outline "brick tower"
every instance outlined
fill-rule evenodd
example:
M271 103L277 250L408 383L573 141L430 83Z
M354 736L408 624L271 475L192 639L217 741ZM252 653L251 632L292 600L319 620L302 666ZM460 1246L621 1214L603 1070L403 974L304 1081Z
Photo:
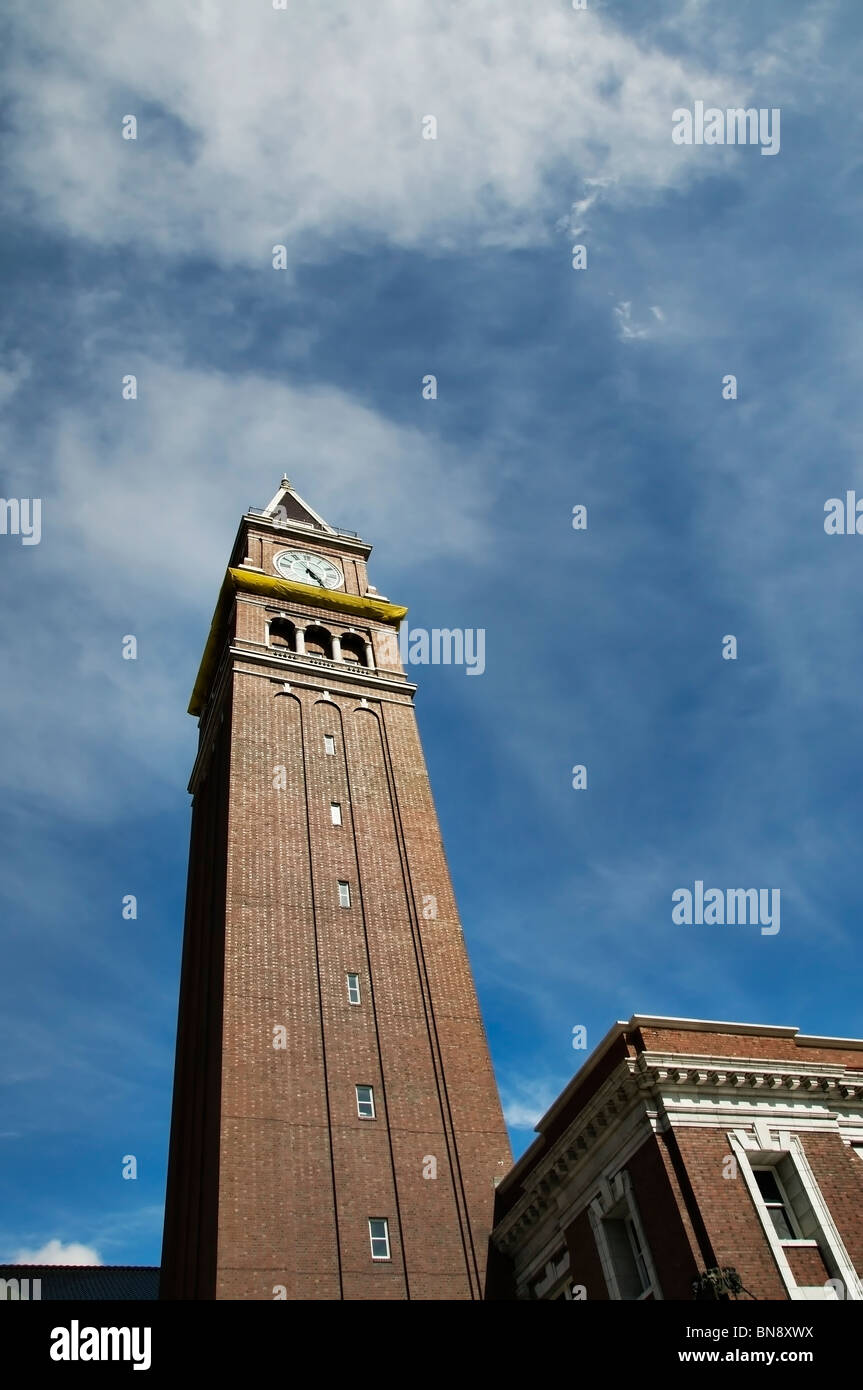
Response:
M189 708L199 719L199 751L190 782L193 809L162 1268L162 1297L176 1299L464 1300L481 1298L495 1183L510 1167L510 1152L417 729L411 685L400 664L397 629L405 613L367 585L369 547L354 534L332 528L283 480L269 507L243 516Z

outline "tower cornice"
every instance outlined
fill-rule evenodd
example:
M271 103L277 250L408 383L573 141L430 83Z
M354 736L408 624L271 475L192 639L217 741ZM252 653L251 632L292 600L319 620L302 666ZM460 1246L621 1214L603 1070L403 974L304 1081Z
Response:
M407 608L373 596L357 596L271 576L240 568L229 568L222 586L187 712L196 716L202 713L226 634L227 622L236 593L242 592L271 597L317 609L331 610L397 627L407 614Z
M234 556L240 551L244 539L252 529L270 537L283 539L287 542L299 542L321 546L328 551L335 551L368 559L373 547L353 533L333 528L323 529L301 521L279 520L262 511L258 512L250 510L242 518L234 544Z

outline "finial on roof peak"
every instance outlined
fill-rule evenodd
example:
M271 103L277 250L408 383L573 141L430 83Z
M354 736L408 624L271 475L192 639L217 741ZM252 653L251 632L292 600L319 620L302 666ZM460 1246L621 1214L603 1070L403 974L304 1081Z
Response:
M283 488L290 488L291 486L290 482L287 476L283 475L281 480L280 487Z

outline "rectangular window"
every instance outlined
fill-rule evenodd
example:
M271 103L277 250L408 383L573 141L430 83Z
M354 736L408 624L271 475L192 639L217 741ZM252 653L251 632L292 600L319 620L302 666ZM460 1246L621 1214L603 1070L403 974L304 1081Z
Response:
M781 1241L798 1239L798 1233L791 1209L774 1167L752 1169L756 1183L777 1235Z
M350 907L351 903L350 890L349 884L345 881L338 881L339 903L341 907L346 908Z
M333 735L326 734L324 737L324 750L326 755L335 755L335 739Z
M360 1118L369 1119L375 1119L375 1114L373 1088L367 1085L356 1085L357 1112Z
M602 1223L603 1231L617 1286L617 1298L626 1301L639 1301L650 1291L650 1283L643 1254L634 1224L628 1211L624 1209L619 1216L605 1218Z
M556 1253L545 1265L542 1275L535 1279L531 1287L532 1298L544 1300L556 1300L568 1297L568 1289L572 1281L569 1275L570 1258L568 1249L564 1248Z
M625 1224L636 1269L643 1293L650 1288L650 1279L634 1220L630 1217L626 1219Z
M342 826L342 818L341 807L339 803L331 803L331 818L333 826Z
M360 994L359 974L347 972L347 981L348 997L350 1005L358 1005L361 1003Z
M369 1218L369 1227L371 1250L373 1260L390 1260L390 1249L387 1219L379 1218Z

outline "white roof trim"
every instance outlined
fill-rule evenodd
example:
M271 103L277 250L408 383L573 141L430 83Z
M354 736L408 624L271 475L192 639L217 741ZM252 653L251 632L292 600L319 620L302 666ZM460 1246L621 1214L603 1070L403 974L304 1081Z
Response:
M803 1035L794 1027L634 1014L628 1022L619 1019L595 1048L536 1125L536 1131L541 1134L566 1105L574 1092L589 1076L615 1039L642 1026L693 1032L707 1032L794 1039L798 1045L836 1047L863 1050L863 1039L841 1039Z

